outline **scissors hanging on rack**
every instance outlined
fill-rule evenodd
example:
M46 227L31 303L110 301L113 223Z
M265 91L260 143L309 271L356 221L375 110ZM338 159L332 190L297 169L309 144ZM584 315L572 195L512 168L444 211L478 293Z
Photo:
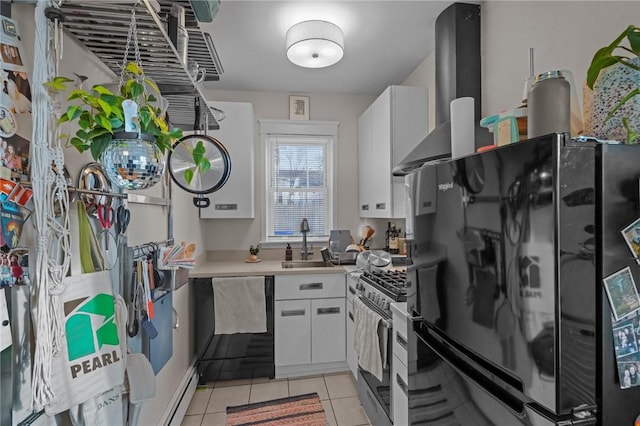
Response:
M109 206L105 204L99 204L97 207L99 221L105 231L107 231L111 228L113 224L114 214L114 209Z
M116 232L118 236L124 235L128 227L130 220L131 216L130 214L130 210L122 205L117 208L115 227L116 227Z
M103 257L105 260L105 269L112 269L117 262L118 251L117 250L118 246L116 238L110 230L114 223L115 216L113 208L104 203L100 203L96 206L98 219L103 229L98 235L98 240L103 244L101 244L104 248L103 253Z

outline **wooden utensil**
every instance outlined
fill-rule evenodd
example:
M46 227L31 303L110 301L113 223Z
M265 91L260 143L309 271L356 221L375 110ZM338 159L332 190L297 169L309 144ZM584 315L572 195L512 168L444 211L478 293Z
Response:
M361 241L359 245L364 247L369 239L374 235L375 231L371 226L366 225L363 229L363 238Z

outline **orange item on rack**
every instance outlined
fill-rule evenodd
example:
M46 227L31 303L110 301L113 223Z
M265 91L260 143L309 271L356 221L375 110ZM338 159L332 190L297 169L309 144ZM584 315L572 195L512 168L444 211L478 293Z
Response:
M477 150L478 153L486 152L487 151L497 148L497 145L491 144L493 145L488 145L480 147Z

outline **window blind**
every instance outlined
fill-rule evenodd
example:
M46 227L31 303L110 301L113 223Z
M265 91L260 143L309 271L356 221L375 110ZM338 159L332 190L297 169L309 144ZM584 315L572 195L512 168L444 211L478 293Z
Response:
M331 137L321 136L271 135L267 139L268 171L267 230L267 238L274 240L301 236L300 223L304 217L308 220L310 231L307 237L319 237L328 236L329 232L327 228L329 214L328 210L330 191L328 185L328 148L331 141Z

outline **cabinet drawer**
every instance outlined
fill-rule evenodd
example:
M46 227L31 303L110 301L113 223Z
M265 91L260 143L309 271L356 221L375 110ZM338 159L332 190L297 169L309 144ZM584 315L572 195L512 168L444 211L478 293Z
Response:
M300 299L330 298L339 297L345 297L345 275L341 274L305 274L301 275L281 275L275 277L275 300Z
M392 351L394 356L397 357L406 365L408 360L408 347L407 336L403 334L394 328L393 331L393 336Z
M393 324L392 349L393 354L399 358L407 366L408 354L408 341L409 333L413 333L408 328L409 324L408 316L406 312L406 303L402 302L403 303L392 303L391 309L392 311Z

